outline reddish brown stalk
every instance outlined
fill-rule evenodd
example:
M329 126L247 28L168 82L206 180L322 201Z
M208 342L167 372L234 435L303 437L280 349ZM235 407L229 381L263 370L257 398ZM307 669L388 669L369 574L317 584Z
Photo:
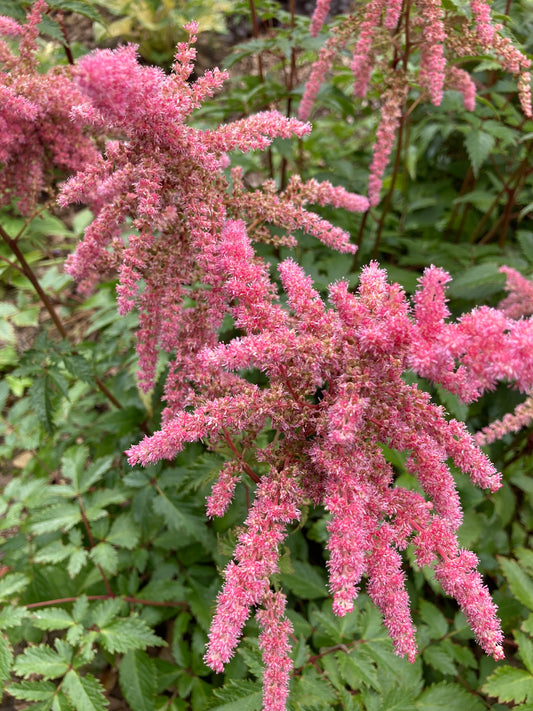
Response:
M148 606L169 607L187 607L189 603L185 602L159 601L147 600L128 596L100 595L90 595L85 597L89 600L106 600L111 598L124 600L126 602L134 604L139 604ZM78 597L67 597L33 603L23 605L27 609L35 609L60 604L74 602L78 601Z
M69 339L67 331L60 317L46 292L42 288L36 275L24 256L18 245L17 240L21 233L15 238L10 237L4 228L0 224L0 235L4 241L11 250L18 261L18 265L9 262L11 266L15 266L30 282L37 293L40 299L50 316L57 330L62 338L68 341ZM95 375L94 380L96 385L105 397L117 408L121 410L122 406L101 380Z
M248 474L254 483L259 483L260 479L251 468L244 460L242 454L238 450L233 442L229 433L226 428L223 428L224 438L226 442L238 460L242 463L244 471Z

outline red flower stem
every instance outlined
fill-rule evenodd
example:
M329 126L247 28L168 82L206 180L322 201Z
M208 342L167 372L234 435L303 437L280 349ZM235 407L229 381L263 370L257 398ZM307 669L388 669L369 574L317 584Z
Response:
M243 459L242 455L237 449L235 445L232 440L230 435L226 428L223 428L224 438L226 442L238 460L242 463L244 470L250 477L255 483L259 483L260 479L251 468Z
M106 600L112 598L119 598L129 603L149 606L166 607L188 607L188 602L176 602L168 601L168 602L148 600L127 596L103 595L90 595L85 597L89 600ZM65 597L67 598L62 598L38 602L24 605L27 609L35 609L53 605L66 603L75 602L80 598L76 597Z

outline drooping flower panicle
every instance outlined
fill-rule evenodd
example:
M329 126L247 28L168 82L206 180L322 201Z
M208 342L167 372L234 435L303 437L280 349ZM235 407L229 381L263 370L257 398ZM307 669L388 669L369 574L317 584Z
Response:
M388 284L384 273L374 263L363 270L357 295L351 294L343 281L331 286L329 311L303 271L290 258L279 265L280 274L290 310L281 307L265 266L254 255L243 221L227 220L222 231L220 247L213 257L225 279L222 288L231 299L231 314L243 335L224 344L206 348L197 356L203 370L215 380L224 373L233 375L232 395L206 396L206 391L189 401L193 412L176 411L159 431L128 450L131 464L145 464L174 456L189 442L200 438L211 446L238 441L266 426L278 433L272 443L256 452L256 460L270 469L259 482L254 503L238 541L234 560L228 565L210 635L206 662L218 672L230 660L251 610L270 603L270 578L277 570L279 548L291 522L296 522L307 499L324 506L329 513L329 575L334 611L341 616L349 612L365 575L368 593L381 610L397 652L414 659L417 647L409 609L401 552L411 542L420 565L433 564L446 592L456 597L484 649L498 659L502 657L501 635L495 607L475 567L475 556L460 549L455 533L463 518L448 459L481 486L496 490L500 477L462 424L446 417L443 409L431 403L429 395L403 380L404 371L411 367L422 333L428 342L447 313L442 303L430 311L436 284L446 278L439 270L431 270L421 285L418 310L412 313L400 286ZM405 490L395 485L395 472L383 452L383 444L408 454L405 469L417 478L419 490ZM278 708L268 695L272 677L281 689L285 688L286 656L277 649L272 659L273 668L265 672L265 709ZM269 387L253 386L239 373L254 366L267 375ZM223 512L227 504L216 483L208 504L212 516L219 500ZM221 472L221 482L233 478L242 465ZM260 623L268 614L258 612Z

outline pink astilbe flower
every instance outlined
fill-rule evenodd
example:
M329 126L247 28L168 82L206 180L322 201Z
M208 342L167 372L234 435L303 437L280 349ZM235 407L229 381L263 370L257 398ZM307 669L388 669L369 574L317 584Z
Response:
M280 592L273 593L269 590L263 602L264 609L257 613L258 621L262 631L259 637L259 645L262 651L265 667L263 679L263 711L285 711L288 694L289 681L292 662L289 656L291 647L288 638L293 629L292 625L284 614L286 602L285 596Z
M188 442L202 438L210 447L229 446L235 454L235 467L223 468L220 482L234 483L234 472L245 472L259 481L256 498L238 542L234 561L228 565L209 639L206 662L218 672L230 659L252 608L267 604L270 577L276 572L279 547L306 500L325 507L329 514L329 583L336 615L349 613L365 575L368 593L381 610L397 652L414 659L416 645L400 552L411 542L420 565L435 562L445 590L457 598L485 651L498 659L502 657L501 634L495 611L472 561L458 546L456 532L463 515L447 460L451 460L477 484L495 490L500 486L499 476L462 424L447 417L443 409L431 403L429 395L403 379L422 337L429 343L440 338L446 313L442 284L447 278L443 272L424 280L414 316L399 284L388 285L384 274L374 263L363 270L357 294L351 294L345 281L330 286L332 308L328 310L310 280L290 258L278 267L289 306L282 308L265 266L254 255L242 221L227 221L213 259L223 280L222 289L231 300L230 311L242 334L227 343L205 348L197 357L204 379L197 382L198 395L188 401L193 411L175 411L159 432L132 447L128 453L131 464L144 464L175 456ZM408 454L406 470L418 479L420 492L396 487L393 468L385 459L382 444ZM276 648L272 658L265 654L265 700L271 684L283 698L287 669L284 654ZM259 479L250 458L244 468L239 453L263 426L277 432L272 442L254 453L258 464L270 471ZM231 395L206 394L206 376L233 375ZM268 387L252 386L240 373L254 366L268 377ZM272 640L277 633L271 618L263 633ZM209 500L209 515L217 512L219 493ZM225 511L229 496L220 496L220 512Z
M533 283L521 275L518 271L506 266L502 266L499 271L506 275L506 282L505 289L508 293L507 297L499 303L498 308L508 317L512 319L518 319L524 316L529 316L533 314Z
M28 215L34 210L42 192L53 193L58 171L67 175L82 168L86 162L95 160L96 152L88 138L84 134L82 121L71 119L71 111L84 100L73 82L68 68L56 67L43 74L38 70L37 49L38 25L48 5L42 0L38 0L28 13L26 24L21 25L6 17L0 17L0 35L18 36L18 53L12 52L6 42L0 41L0 205L8 204L16 198L21 214Z
M453 65L448 72L448 77L449 87L458 90L462 95L465 108L470 111L474 111L475 107L476 91L476 86L470 75L465 71Z
M396 133L399 126L407 93L406 85L398 84L396 88L388 90L385 94L385 98L381 108L381 117L376 135L370 172L368 187L369 202L373 207L379 203L381 187L384 173L389 161L390 156L396 137Z
M442 100L445 75L446 59L444 55L444 44L446 37L443 20L444 12L440 0L419 0L420 15L422 23L422 35L420 68L418 77L420 84L428 90L431 101L435 106L439 106Z
M240 534L234 556L236 562L230 562L225 571L225 583L218 597L217 609L211 628L205 660L215 671L221 672L233 654L252 606L256 606L269 598L269 579L277 570L278 548L285 537L287 525L299 518L304 495L298 483L297 471L283 470L278 473L274 471L267 477L263 477L257 488L255 500L245 524L245 530ZM265 630L263 639L266 650L271 644L265 640L272 635L271 627L273 620L268 612L262 617ZM281 670L269 669L270 685L275 685L272 672ZM265 695L272 693L265 684Z
M316 37L319 33L326 18L330 9L331 4L331 0L317 0L316 6L311 20L310 30L310 34Z
M487 0L471 0L471 17L462 10L445 7L441 0L413 0L403 14L400 0L368 0L335 27L320 51L307 82L299 110L300 119L307 120L325 75L352 41L354 48L350 67L354 77L354 95L365 99L371 83L382 98L381 121L378 127L369 179L368 193L371 205L378 204L383 176L405 108L408 87L419 85L422 90L420 98L429 100L436 106L441 105L444 89L458 89L463 95L465 109L474 110L476 87L471 77L453 62L458 58L486 54L496 59L503 70L516 77L520 104L526 117L532 117L530 61L502 32L502 26L493 23ZM322 0L316 6L317 17L321 14ZM405 91L400 101L399 86Z
M170 418L174 408L180 409L192 393L191 379L209 376L194 372L196 355L203 346L214 346L230 297L220 288L225 275L215 257L227 217L244 218L255 225L254 239L294 245L292 234L274 237L267 228L270 223L290 231L302 229L340 250L355 251L348 234L304 207L313 198L322 205L329 201L352 210L367 210L367 199L330 186L299 184L279 195L268 182L263 189L248 194L237 171L233 172L231 186L224 171L228 165L228 152L264 149L274 138L303 137L311 127L294 118L288 119L274 111L267 111L206 131L186 125L191 112L220 88L227 74L214 70L193 82L188 82L195 56L196 25L189 25L190 41L178 45L172 74L138 64L135 46L96 51L82 58L75 71L77 83L87 100L76 109L76 116L117 137L107 142L104 157L97 157L63 187L60 204L85 201L96 215L66 267L78 281L82 290L89 291L102 276L119 271L117 292L120 313L139 307L140 328L137 335L140 386L147 391L153 386L160 351L173 354L165 394L168 406L162 418ZM222 390L232 378L224 376L222 382L212 377L212 386ZM136 231L125 238L123 231L125 226Z

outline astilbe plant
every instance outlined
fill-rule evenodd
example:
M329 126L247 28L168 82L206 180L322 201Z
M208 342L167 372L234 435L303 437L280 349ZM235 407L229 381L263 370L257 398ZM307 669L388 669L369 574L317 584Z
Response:
M412 103L427 100L437 107L441 104L444 90L451 89L461 92L466 110L474 111L476 86L472 77L459 65L463 57L487 55L494 59L502 69L516 77L520 103L525 116L532 117L530 61L507 37L501 24L494 23L488 0L471 0L468 9L459 11L458 6L447 6L439 0L369 0L346 18L333 30L321 49L306 85L299 111L301 120L308 120L321 85L336 59L349 45L353 45L350 67L354 76L354 92L357 97L365 98L374 84L381 96L380 120L377 130L369 176L368 194L371 206L379 203L383 176L404 116L408 113L407 99L409 86L418 88ZM318 35L330 6L330 0L318 0L311 24L311 34Z
M209 639L206 663L220 672L233 654L252 607L264 607L258 618L264 630L261 643L265 664L264 709L284 709L290 670L286 637L290 624L279 622L284 603L281 591L271 592L271 578L278 570L279 549L291 524L299 520L302 508L311 502L329 511L329 571L334 613L342 616L351 610L362 578L366 573L368 594L381 610L397 652L414 660L416 645L400 552L412 543L419 566L435 562L435 573L444 590L457 599L484 650L498 659L502 658L501 633L493 602L476 569L476 555L460 548L455 535L462 518L459 499L447 461L448 457L478 485L496 490L501 479L461 422L446 419L443 409L431 403L429 395L402 379L416 354L420 332L432 327L429 310L412 314L402 288L387 284L385 273L373 263L363 270L357 295L351 294L345 281L330 286L331 309L327 309L309 279L290 258L278 267L290 308L281 307L265 265L256 260L243 221L227 220L212 260L220 275L240 337L201 352L198 357L204 376L188 408L168 419L161 430L129 450L130 463L143 465L174 457L189 442L202 440L214 448L225 442L236 456L224 467L208 501L208 515L222 515L229 504L237 481L245 473L257 482L256 496L225 577ZM408 453L406 468L419 480L420 492L394 486L394 470L385 457L384 445ZM261 478L242 454L264 427L276 433L269 445L255 451L256 462L269 469ZM268 387L255 386L238 373L256 367L267 375ZM206 376L218 384L225 373L233 374L231 391L217 392L217 386L205 389ZM419 291L431 290L431 274Z
M83 200L96 215L67 266L84 291L91 289L102 276L119 272L118 299L120 313L139 307L138 344L141 388L153 387L159 351L172 354L164 395L167 405L160 430L129 449L129 462L144 465L175 457L187 443L203 441L208 447L232 452L207 500L208 517L224 515L242 476L250 477L258 486L224 579L209 637L205 662L218 673L232 657L252 608L256 608L264 663L264 708L269 711L285 709L291 671L290 644L291 625L284 613L287 599L276 584L281 544L308 504L323 506L328 513L329 585L336 615L350 613L365 575L368 594L381 611L397 653L415 659L416 645L401 554L411 544L418 566L432 565L443 590L458 601L485 652L502 659L502 635L493 602L477 571L476 555L459 547L456 534L463 515L448 460L480 486L496 491L501 479L465 427L432 402L429 395L403 377L410 369L471 401L503 379L512 379L524 390L532 388L530 321L515 321L504 309L478 309L451 323L443 291L449 275L434 266L424 273L412 308L399 285L389 283L375 262L363 269L357 294L343 281L330 285L328 307L297 263L287 258L278 268L287 303L282 302L266 265L254 252L253 240L293 246L295 230L301 229L340 251L354 252L347 234L307 209L308 202L364 212L370 201L339 187L293 176L281 193L272 180L253 192L246 189L239 168L228 173L231 151L263 149L276 137L305 136L311 126L270 110L208 131L189 125L190 114L222 85L224 74L216 69L191 83L196 25L190 24L190 41L179 45L171 74L138 64L134 46L93 52L80 61L66 81L65 98L83 167L62 189L61 205ZM423 84L436 104L441 87L435 77L444 68L438 6L425 2L422 9L434 11L434 24L422 21ZM8 165L31 158L33 145L62 145L59 136L27 131L36 142L17 140L24 132L16 122L4 145L22 147ZM14 77L25 61L25 43L34 48L36 24L44 5L39 2L29 16L28 31L2 18L2 31L23 36L20 54L12 59ZM371 1L360 29L368 33L366 50L359 44L356 55L364 68L373 51L374 25L385 8ZM406 453L406 469L417 479L418 488L397 487L387 448ZM103 156L88 148L80 128L84 124L109 137ZM479 10L477 38L466 49L496 42ZM398 3L389 3L380 31L391 32L401 17ZM401 71L390 95L399 112L407 84ZM220 344L219 327L228 315L240 335ZM391 141L399 115L389 113L382 124L383 142ZM248 369L262 370L267 383L259 387L245 376ZM258 436L269 432L269 444L258 446ZM359 27L352 16L340 29ZM268 226L281 227L282 235L274 238ZM4 63L9 59L7 45L2 45Z
M70 119L74 107L83 101L82 95L72 80L70 67L55 67L43 74L39 70L37 52L38 24L47 7L43 0L38 0L28 14L26 23L21 25L9 17L0 17L0 33L6 40L0 40L0 167L0 206L16 201L21 214L28 215L36 208L43 192L53 196L53 186L58 177L81 169L96 158L94 146L84 131L83 121ZM18 39L18 52L14 51L7 40L10 36Z
M180 44L170 76L158 68L140 66L134 46L93 52L82 59L76 69L77 84L88 100L76 108L75 116L117 138L106 143L105 155L90 163L64 186L60 200L63 205L81 200L90 205L96 216L66 267L84 290L89 290L103 274L119 270L118 300L120 313L126 313L137 304L140 314L138 341L140 386L148 390L154 385L158 351L175 352L167 385L168 407L184 405L190 390L188 379L195 371L195 355L203 345L214 345L227 306L221 287L222 277L213 271L213 255L219 240L220 228L228 217L237 216L249 221L256 239L292 245L296 242L290 232L300 227L330 245L344 251L354 251L347 234L305 208L306 202L328 203L358 212L368 209L367 199L326 183L291 181L280 196L271 180L260 191L246 192L239 170L234 170L229 181L225 171L229 164L227 152L266 148L275 137L305 136L311 126L269 110L207 131L186 124L191 112L221 87L226 75L215 69L189 84L195 55L196 25L191 24L189 42ZM274 239L264 225L270 223L286 229L285 235ZM135 232L124 238L122 231L129 219Z

